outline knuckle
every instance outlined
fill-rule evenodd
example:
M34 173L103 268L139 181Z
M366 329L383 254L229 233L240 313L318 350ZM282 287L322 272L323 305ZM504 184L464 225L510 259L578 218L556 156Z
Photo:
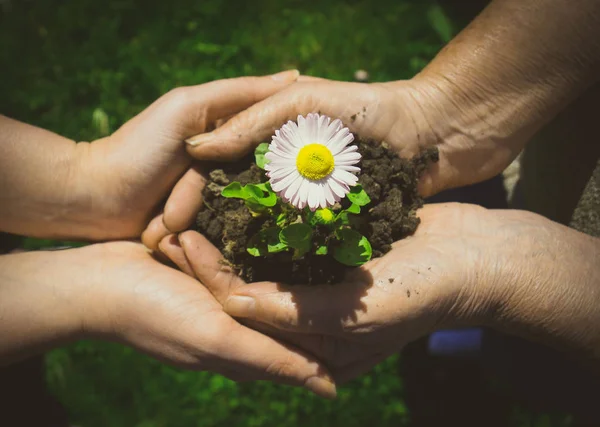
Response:
M188 87L178 87L169 91L165 96L171 108L176 108L176 109L184 107L189 101L190 97L190 92Z
M315 91L315 84L297 83L291 87L288 95L289 103L288 105L290 114L297 111L303 114L306 114L314 110L318 109L319 104L319 100L317 95L318 91Z
M297 326L296 316L293 307L289 307L286 305L281 309L281 304L277 303L274 304L275 310L270 309L271 304L261 304L259 299L256 305L256 307L258 318L265 319L270 319L271 322L276 328L285 330Z
M284 359L275 360L269 363L265 371L268 375L280 378L288 378L293 377L294 367L297 365L293 362L293 358L292 354L287 354Z

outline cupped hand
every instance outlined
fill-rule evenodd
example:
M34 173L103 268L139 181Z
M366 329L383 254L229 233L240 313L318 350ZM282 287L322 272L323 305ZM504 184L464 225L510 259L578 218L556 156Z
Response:
M448 83L439 77L416 77L410 80L373 84L342 82L301 76L296 83L254 105L211 132L198 135L187 140L189 153L199 160L237 160L257 144L270 139L276 129L289 120L296 120L297 116L315 112L339 119L353 132L363 137L387 142L402 157L411 157L424 148L436 146L440 149L440 160L423 175L420 182L420 192L426 197L445 189L474 183L492 177L503 170L517 155L523 145L508 144L500 133L489 124L468 97L448 87Z
M0 294L5 302L12 302L7 308L13 325L10 330L15 339L4 339L0 345L0 361L9 354L34 349L40 346L51 347L62 341L83 338L94 338L115 341L131 346L160 360L187 369L213 371L238 381L267 380L304 387L322 396L335 397L335 387L323 366L306 353L242 325L229 316L208 290L196 280L181 272L156 261L142 244L128 242L115 242L56 252L41 252L13 255L0 280L10 273L16 276L20 283L11 282L6 286L0 286ZM10 259L0 257L1 261Z
M201 204L201 196L204 180L200 166L191 167L193 159L187 155L183 141L191 136L211 129L217 121L224 120L282 89L297 79L299 73L293 70L271 76L259 77L247 77L217 81L201 85L174 89L159 99L108 137L89 144L81 162L84 175L90 178L86 181L92 212L97 216L100 230L95 238L108 239L139 237L153 216L158 214L143 236L144 243L155 249L159 240L169 233L184 230L190 225ZM169 201L164 212L160 212L161 205L167 197Z
M243 319L251 326L300 346L328 364L337 382L343 382L364 372L383 359L401 349L405 344L439 328L484 320L490 302L499 299L493 295L513 292L510 288L495 287L498 272L494 265L488 264L490 252L494 252L500 266L503 255L510 251L510 235L520 232L517 226L507 234L502 222L491 212L473 205L443 204L426 206L417 213L422 221L414 235L395 243L391 252L366 264L358 270L350 270L342 283L331 286L291 286L268 282L246 284L220 263L221 254L200 234L190 231L180 234L178 243L166 238L161 244L163 251L186 272L194 275L206 285L232 316Z
M486 326L569 350L595 361L600 360L600 308L593 296L598 293L600 241L529 212L506 210L489 210L473 205L451 203L427 205L417 212L422 222L413 235L395 243L389 253L349 272L341 284L329 286L291 286L269 282L247 284L220 263L221 255L203 236L191 231L180 234L178 243L166 238L161 243L164 252L188 274L194 275L208 287L229 314L257 329L303 348L328 364L337 382L342 382L364 372L411 341L439 329L466 326Z

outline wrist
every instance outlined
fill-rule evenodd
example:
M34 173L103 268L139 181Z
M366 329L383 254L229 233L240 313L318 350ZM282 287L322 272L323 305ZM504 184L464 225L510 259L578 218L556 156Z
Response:
M600 240L593 238L529 212L514 211L500 212L496 215L501 215L504 222L514 229L506 251L500 257L490 251L490 266L496 266L491 285L490 309L485 318L486 324L495 329L562 349L582 358L600 360L600 307L597 296L600 291L600 268L597 262L600 257Z
M136 237L141 234L141 224L146 224L150 219L135 216L136 213L144 211L123 203L123 199L119 196L126 183L120 181L121 177L112 165L110 157L111 137L106 137L89 143L85 142L78 143L76 153L71 197L73 231L75 237L94 241L118 239Z
M82 321L78 288L75 284L76 280L71 267L79 264L73 264L69 251L58 251L54 252L32 252L0 256L0 309L4 319L1 326L0 362L12 361L80 338L83 334Z

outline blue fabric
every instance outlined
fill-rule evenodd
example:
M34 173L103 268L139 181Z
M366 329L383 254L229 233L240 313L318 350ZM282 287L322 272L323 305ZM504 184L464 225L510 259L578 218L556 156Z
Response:
M429 336L428 345L428 349L430 354L438 356L446 356L474 358L480 354L482 349L483 334L483 330L479 328L474 328L470 329L450 330L437 331Z

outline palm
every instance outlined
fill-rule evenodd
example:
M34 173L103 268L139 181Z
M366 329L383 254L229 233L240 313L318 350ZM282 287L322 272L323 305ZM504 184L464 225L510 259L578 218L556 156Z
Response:
M168 267L156 261L142 245L128 242L118 242L92 246L83 249L93 260L90 265L98 271L88 271L90 277L101 278L102 283L98 283L90 294L94 295L87 307L91 308L83 317L89 320L104 317L102 321L91 321L86 330L102 336L107 336L135 347L161 360L186 368L208 370L219 373L236 380L251 380L264 379L307 387L319 394L330 397L334 387L308 381L314 377L321 377L326 374L316 361L295 349L243 326L230 317L207 289L202 286L195 280L179 271ZM102 315L90 315L96 310Z
M325 361L341 380L351 378L402 348L405 344L440 327L443 317L465 286L470 286L468 273L473 271L481 256L477 248L480 240L488 241L495 233L485 233L486 210L474 206L455 204L427 205L418 213L423 222L414 235L395 244L393 250L383 257L365 264L359 273L352 271L344 283L336 286L286 286L268 282L247 285L230 273L224 272L218 262L220 255L203 237L193 231L185 233L180 237L188 259L197 276L225 306L229 313L249 320L251 326L298 345ZM233 295L251 296L256 303L252 312L236 301Z

